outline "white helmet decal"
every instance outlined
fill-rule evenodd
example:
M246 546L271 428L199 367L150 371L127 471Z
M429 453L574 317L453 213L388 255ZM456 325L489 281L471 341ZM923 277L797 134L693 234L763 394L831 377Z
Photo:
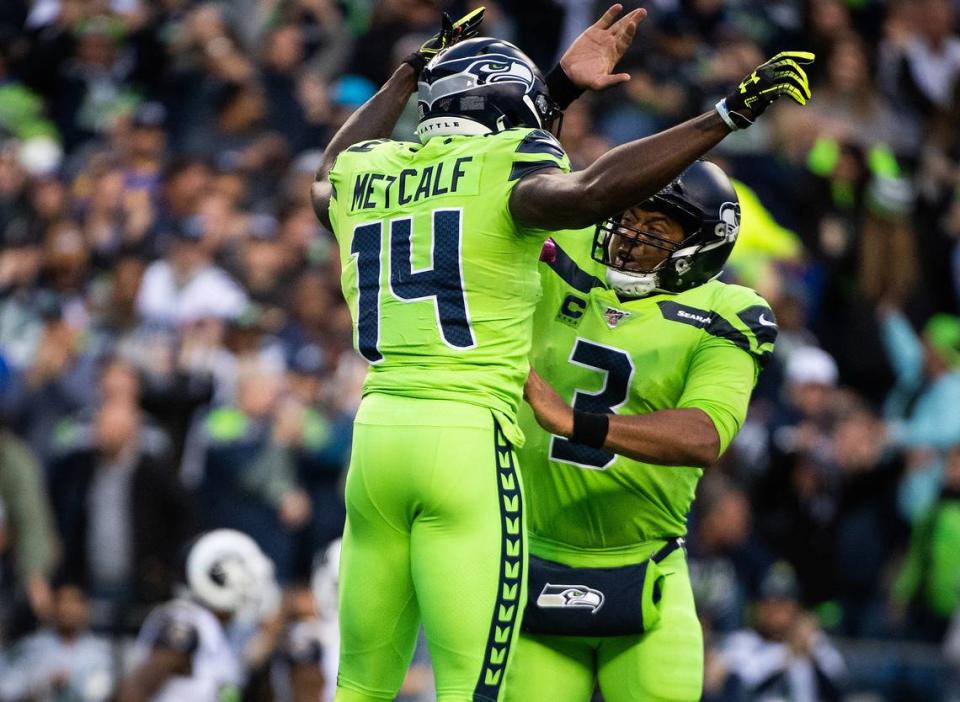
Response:
M731 202L724 202L720 209L719 216L719 221L715 229L716 235L721 238L727 243L734 243L738 238L740 227L740 209L739 204Z

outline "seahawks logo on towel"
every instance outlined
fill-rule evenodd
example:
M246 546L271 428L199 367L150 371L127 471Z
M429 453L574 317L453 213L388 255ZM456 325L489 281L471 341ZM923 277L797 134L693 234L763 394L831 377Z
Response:
M590 609L592 614L597 612L604 604L604 595L601 591L581 585L563 585L546 583L537 600L537 606L541 608L577 608Z

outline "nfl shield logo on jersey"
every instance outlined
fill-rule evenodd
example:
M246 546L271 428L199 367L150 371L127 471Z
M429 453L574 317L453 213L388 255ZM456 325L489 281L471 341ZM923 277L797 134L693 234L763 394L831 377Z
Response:
M605 312L605 317L609 328L614 329L621 321L630 316L631 313L608 307Z

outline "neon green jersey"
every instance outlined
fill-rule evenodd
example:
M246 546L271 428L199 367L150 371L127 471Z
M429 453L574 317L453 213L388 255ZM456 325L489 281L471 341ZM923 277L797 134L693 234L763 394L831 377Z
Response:
M433 399L455 400L489 407L499 416L507 437L518 446L523 442L515 418L528 368L532 316L541 291L537 263L545 232L523 229L514 222L509 209L510 192L521 178L543 168L569 169L569 161L555 137L541 130L516 129L485 136L434 137L425 144L384 140L362 142L341 153L329 177L334 189L329 215L339 244L342 267L342 286L354 321L356 350L372 364L363 391Z
M664 294L623 302L603 284L604 267L590 260L591 236L584 232L564 232L553 236L558 245L556 261L542 265L543 297L535 315L532 365L564 399L583 411L636 415L672 408L701 408L714 422L724 451L742 424L761 363L771 354L776 334L775 318L765 301L750 289L714 281L677 295ZM520 454L527 500L532 551L546 557L566 548L623 553L643 541L686 534L686 519L702 469L650 465L549 435L538 426L527 404L521 410L521 426L529 439Z

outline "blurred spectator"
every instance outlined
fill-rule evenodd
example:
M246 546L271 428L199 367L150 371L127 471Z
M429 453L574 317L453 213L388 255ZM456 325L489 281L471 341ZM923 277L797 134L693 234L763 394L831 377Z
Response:
M960 318L948 315L938 315L928 320L924 327L922 336L918 336L906 318L895 310L885 310L882 315L886 353L897 370L897 383L888 397L883 411L887 420L887 441L892 447L903 448L928 447L942 449L960 443L960 423L956 422L952 411L960 400Z
M743 491L723 476L715 474L702 480L698 488L697 506L691 520L688 547L688 560L692 585L701 618L711 630L729 631L740 626L745 605L768 561L767 552L751 536L751 512L749 503Z
M105 702L111 698L114 685L114 658L109 641L89 632L89 604L83 590L74 584L62 583L54 589L50 624L18 642L8 655L0 682L0 700L32 700L38 702L69 702L75 700L87 702Z
M819 90L816 101L811 105L812 118L818 121L821 132L846 143L854 143L867 148L878 143L885 144L899 153L910 153L916 150L917 134L903 128L896 115L873 83L870 71L867 47L858 35L851 31L834 38L826 55L817 58L824 62L826 80Z
M754 497L758 530L764 540L795 567L804 591L812 602L827 599L832 595L834 547L832 536L839 500L839 478L832 464L832 431L836 422L838 369L832 357L820 348L805 346L792 351L787 361L784 375L783 404L770 426L768 470L756 481Z
M0 44L0 135L6 134L19 138L23 143L22 150L38 146L49 150L53 161L43 167L32 169L35 175L46 175L50 166L55 166L62 155L58 142L58 133L56 127L47 117L47 111L43 98L22 82L11 76L10 69L11 37L4 32Z
M107 610L97 619L99 624L120 625L122 617L137 616L131 609L157 602L169 596L176 575L180 550L194 531L195 518L190 499L178 482L172 469L144 450L142 417L137 407L128 397L105 399L95 418L92 449L82 449L66 454L53 467L50 485L61 537L64 543L64 571L70 579L85 584L94 599L106 603Z
M842 657L820 628L815 618L800 608L796 581L789 566L783 563L773 565L763 580L755 607L755 628L730 634L724 646L723 657L730 675L737 680L745 693L742 699L760 702L788 699L798 702L829 702L842 699L842 684L845 668Z
M13 385L8 407L15 417L13 424L27 440L33 450L46 465L52 457L55 445L55 431L61 421L85 407L90 398L89 389L94 386L97 371L96 360L91 354L84 352L78 331L70 326L65 318L61 300L52 292L44 291L35 300L28 312L40 325L40 334L34 356L20 372L20 382Z
M107 130L111 119L130 109L137 99L132 85L128 82L136 65L128 47L123 44L125 29L117 18L104 14L84 18L74 26L73 48L68 59L60 65L55 79L59 87L53 106L53 112L67 148L74 148L84 141Z
M223 171L243 173L248 180L255 198L268 194L274 186L275 180L280 177L287 153L287 145L280 134L266 130L267 106L263 85L250 78L241 82L231 82L219 89L213 120L197 129L186 147L192 152L203 156Z
M945 638L943 647L944 655L951 667L951 679L949 684L954 693L951 697L948 697L948 702L954 702L957 698L956 691L960 691L960 610L954 616L950 627Z
M247 686L245 695L260 698L267 698L283 702L319 702L326 683L322 663L327 655L322 645L314 598L310 589L304 586L293 586L285 592L280 614L275 623L271 625L269 634L259 642L263 649L256 654L261 661L252 673L252 680Z
M887 355L896 370L897 380L884 405L885 429L873 428L871 434L883 433L888 447L908 451L908 472L900 489L899 506L904 518L911 521L928 508L938 493L942 474L942 464L935 452L945 450L960 443L960 425L955 420L954 409L960 401L960 319L949 315L938 315L928 320L919 337L908 320L896 310L888 309L880 313ZM880 447L879 442L873 441L870 445Z
M43 486L44 482L41 467L24 443L0 425L0 503L4 515L0 519L0 553L10 550L15 566L17 590L25 594L34 615L42 619L51 613L50 575L55 565L58 546L49 502ZM13 599L10 587L5 587L7 603ZM4 632L0 629L0 641Z
M919 515L914 525L907 557L892 592L894 603L902 610L909 608L911 616L909 633L935 641L942 640L953 615L960 611L960 446L955 446L947 452L943 485L939 497L926 512Z
M208 193L212 178L212 171L203 159L182 157L168 161L162 177L161 193L158 199L158 231L166 233L179 231L190 216L196 213L201 202ZM151 250L150 254L157 253Z
M286 282L293 266L289 250L279 236L279 225L276 219L269 215L253 215L248 219L247 228L248 237L241 243L239 280L255 302L272 308L279 312L286 299Z
M949 104L960 68L960 40L955 35L955 21L954 8L950 0L920 0L915 3L901 3L905 6L912 5L905 32L899 32L889 37L883 57L884 63L884 75L888 88L907 101L921 114L944 108Z
M98 408L87 407L59 422L56 428L53 463L69 453L95 450L98 442L97 425L99 407L114 404L134 407L141 401L142 389L139 375L131 364L121 358L105 358L102 363L95 395L99 404ZM165 431L148 415L142 415L138 443L141 451L161 462L169 461L171 452L170 440Z
M307 531L301 539L297 569L300 574L306 574L315 555L324 546L342 534L345 515L342 481L352 441L352 414L330 404L322 394L323 386L322 375L325 369L326 360L321 349L313 344L297 348L290 360L287 381L290 395L305 408L302 433L296 449L298 479L310 498L313 509Z
M145 272L137 301L138 312L145 321L168 325L191 323L205 318L226 319L239 316L246 304L246 293L218 267L212 263L210 253L205 247L203 221L193 217L173 231L169 252L165 259L153 262Z
M309 520L312 509L308 495L298 483L296 451L305 438L306 408L295 399L285 395L284 374L250 359L240 365L238 373L235 405L214 409L205 420L202 442L205 447L205 463L199 491L204 524L208 528L234 528L251 535L275 564L280 582L288 581L293 573L296 541L295 535Z

